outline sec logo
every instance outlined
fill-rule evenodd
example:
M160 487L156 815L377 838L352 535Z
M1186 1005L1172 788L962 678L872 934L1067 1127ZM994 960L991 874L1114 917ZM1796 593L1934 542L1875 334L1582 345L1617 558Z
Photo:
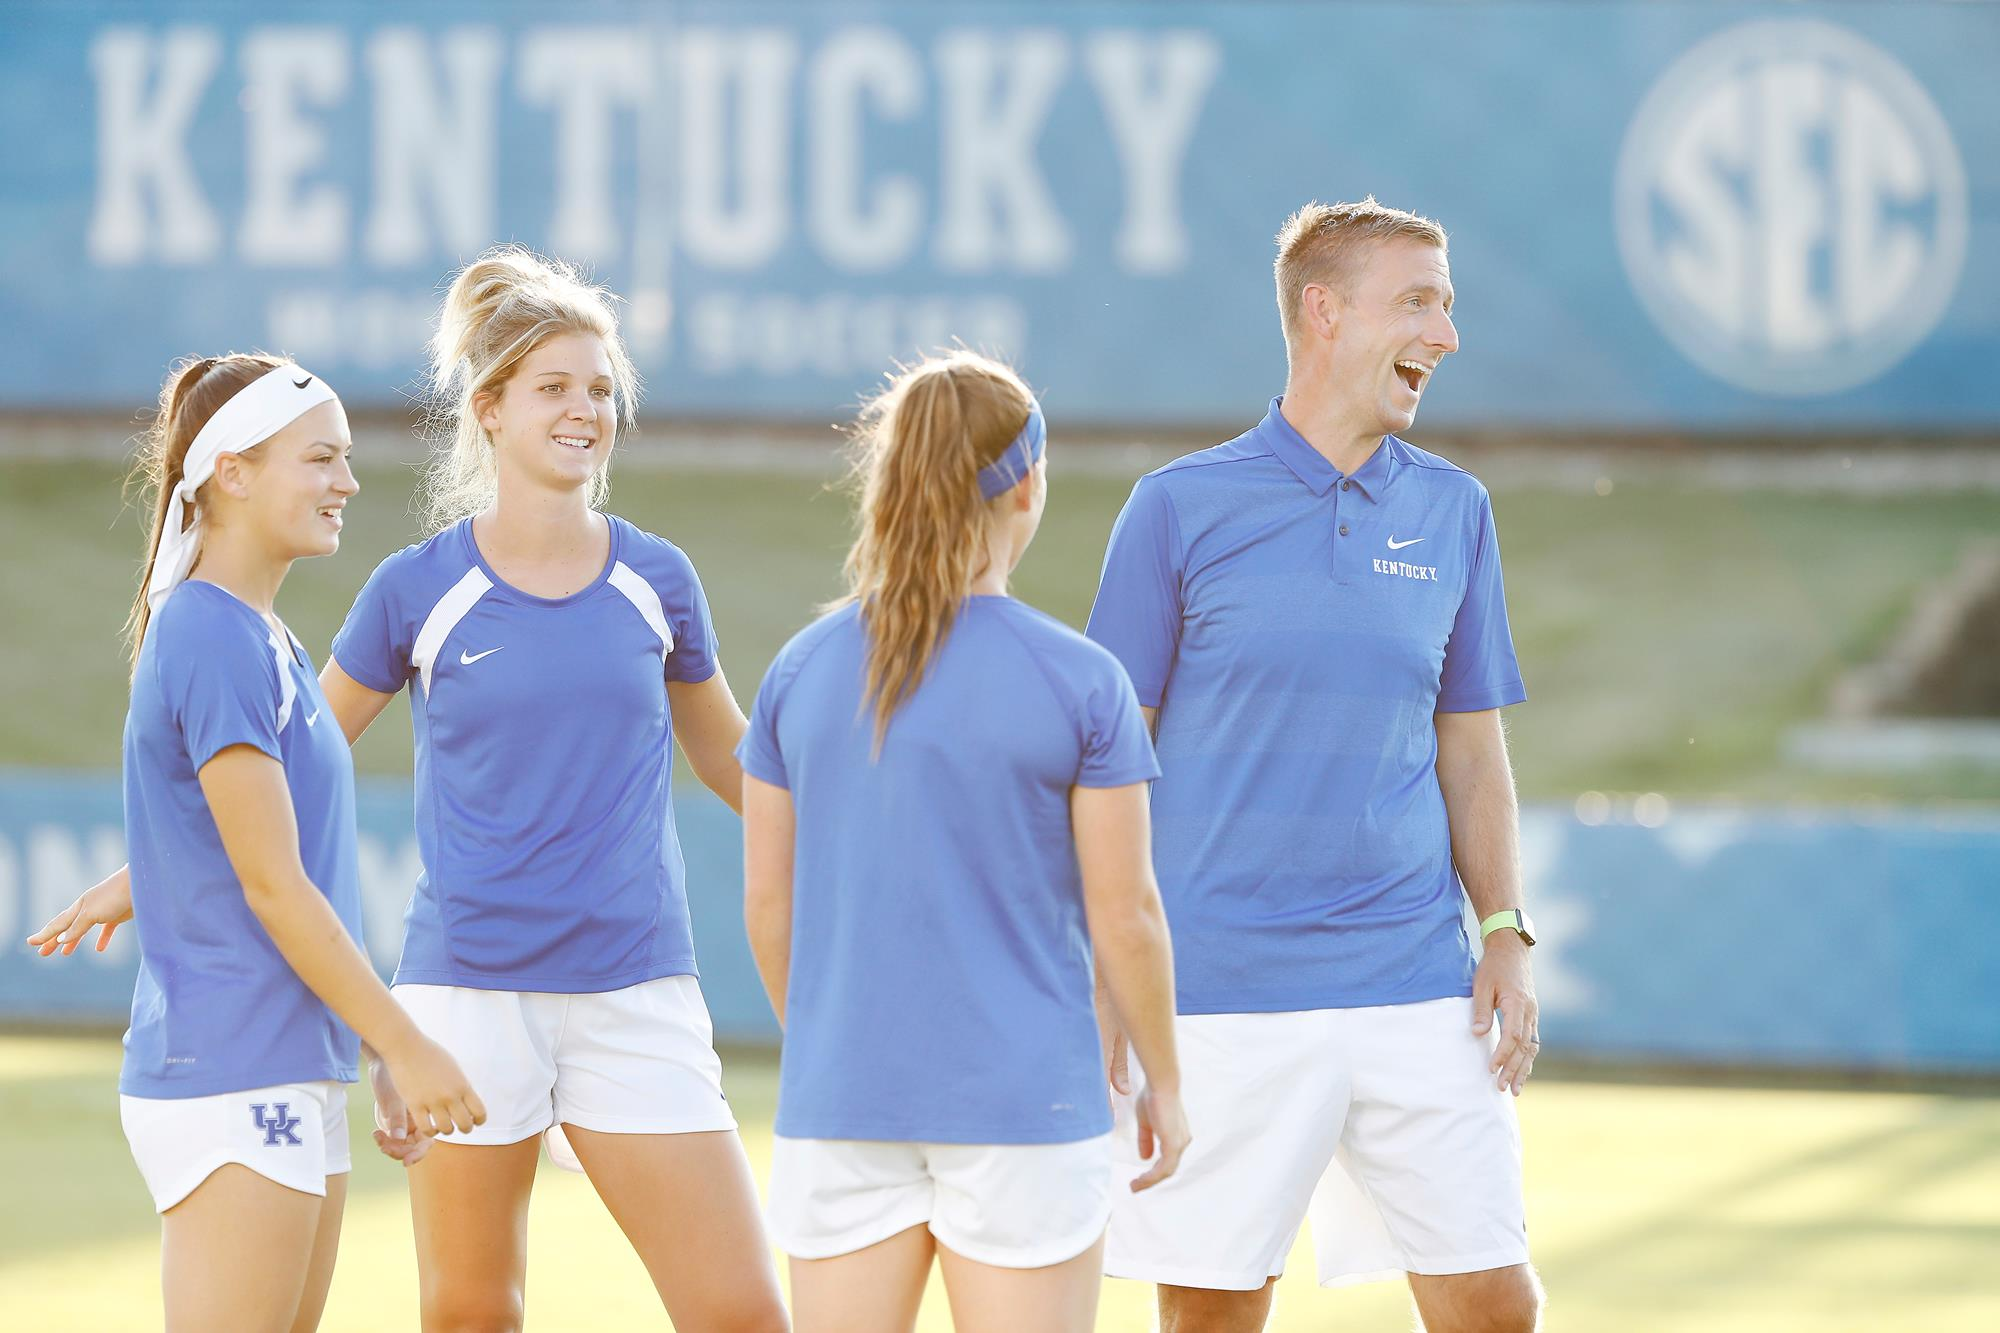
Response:
M1645 97L1626 135L1616 173L1614 206L1621 256L1640 301L1682 353L1720 379L1759 393L1803 396L1836 392L1869 382L1900 361L1934 328L1958 284L1969 228L1963 164L1946 123L1924 89L1897 61L1850 31L1813 20L1781 20L1740 25L1705 39L1674 63Z

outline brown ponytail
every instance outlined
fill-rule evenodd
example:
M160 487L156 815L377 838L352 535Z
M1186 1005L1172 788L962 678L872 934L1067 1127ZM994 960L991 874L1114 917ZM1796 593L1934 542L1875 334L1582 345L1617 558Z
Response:
M243 388L283 362L269 355L230 353L223 356L185 360L172 367L161 390L157 415L142 441L127 484L141 487L142 505L153 513L136 597L124 628L128 649L134 668L150 615L147 592L174 490L181 481L186 454L198 433L220 407Z
M851 601L859 603L867 634L866 697L873 705L877 751L896 708L914 693L950 629L983 552L985 532L999 505L981 498L977 471L998 459L1026 423L1034 398L1016 374L996 361L962 350L925 360L895 376L887 388L865 406L856 425L856 474L861 490L857 537L844 563Z

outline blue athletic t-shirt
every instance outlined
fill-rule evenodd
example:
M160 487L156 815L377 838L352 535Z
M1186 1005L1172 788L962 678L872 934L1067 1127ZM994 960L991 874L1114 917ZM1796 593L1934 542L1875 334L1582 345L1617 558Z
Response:
M1471 994L1472 960L1437 769L1435 712L1491 710L1526 698L1508 627L1497 536L1485 487L1449 462L1390 436L1352 476L1343 476L1291 427L1275 399L1260 425L1232 441L1180 459L1140 479L1114 527L1087 632L1127 666L1142 703L1158 708L1157 741L1163 772L1152 801L1156 865L1175 943L1180 1013L1259 1012L1384 1005Z
M198 779L201 768L229 746L250 745L282 763L297 825L301 864L358 945L361 931L351 755L340 727L328 714L311 661L296 639L271 627L258 612L214 583L191 581L179 584L154 615L138 659L123 740L124 815L140 961L120 1083L121 1093L141 1098L193 1098L288 1083L356 1080L358 1039L296 975L247 903Z
M610 550L604 569L590 585L567 598L539 598L505 584L480 556L469 518L387 558L368 579L333 644L333 658L355 682L387 694L409 686L415 742L416 828L423 870L409 908L396 982L562 993L601 992L696 970L671 794L672 742L666 683L706 681L717 669L715 641L704 593L689 560L678 547L609 514Z
M791 791L796 813L792 947L776 1133L791 1137L961 1143L1062 1143L1108 1133L1111 1119L1094 1013L1092 963L1069 807L1072 786L1113 787L1151 780L1159 772L1131 684L1112 655L1047 616L1005 596L968 598L917 690L895 711L878 758L871 758L875 713L863 700L866 643L858 610L851 605L819 619L786 644L764 678L739 755L748 774Z

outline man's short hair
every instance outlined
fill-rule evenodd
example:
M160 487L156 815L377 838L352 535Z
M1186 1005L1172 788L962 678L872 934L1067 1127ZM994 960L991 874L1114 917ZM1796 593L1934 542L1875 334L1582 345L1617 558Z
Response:
M1371 195L1358 202L1334 203L1310 202L1292 214L1278 232L1275 271L1276 292L1285 339L1290 348L1304 288L1316 284L1327 286L1344 300L1350 300L1363 257L1380 242L1403 237L1446 248L1448 239L1442 226L1431 219L1380 204Z

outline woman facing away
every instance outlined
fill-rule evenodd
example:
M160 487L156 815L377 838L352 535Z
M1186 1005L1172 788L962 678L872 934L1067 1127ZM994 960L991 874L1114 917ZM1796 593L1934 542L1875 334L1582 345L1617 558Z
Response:
M183 362L168 379L141 468L158 497L145 575L127 626L136 652L122 758L128 866L29 938L46 955L101 923L100 949L120 920L135 918L141 958L120 1083L122 1124L162 1220L162 1282L167 1329L310 1330L317 1326L333 1272L349 1168L345 1086L357 1079L357 1031L407 1103L408 1125L421 1135L473 1131L486 1113L457 1064L398 1007L360 950L352 765L304 649L274 613L275 598L294 560L337 550L343 505L355 494L347 421L331 388L296 365L266 356L233 355Z
M762 683L740 753L745 771L746 921L760 973L786 1031L771 1183L772 1230L790 1256L794 1314L801 1333L911 1329L935 1254L959 1330L1088 1330L1094 1320L1112 1187L1111 1114L1093 992L1093 953L1108 1005L1149 1070L1168 1070L1138 1108L1141 1156L1158 1156L1134 1190L1169 1177L1189 1139L1177 1089L1171 951L1150 863L1147 784L1159 772L1131 683L1108 652L1008 595L1008 576L1033 538L1046 501L1045 432L1039 405L1011 369L964 351L922 363L897 377L861 418L861 530L846 565L852 595L783 648Z
M676 739L704 784L740 810L741 773L733 752L746 723L724 680L704 594L689 559L674 545L601 510L618 424L631 419L637 384L607 297L563 264L501 246L455 275L433 340L433 378L453 424L427 475L429 539L386 558L366 583L335 640L320 686L350 743L407 687L415 735L416 829L422 862L392 993L421 1029L457 1052L485 1097L487 1123L442 1149L414 1134L392 1070L375 1067L377 1143L408 1166L425 1330L518 1328L523 1321L528 1205L543 1133L559 1163L581 1166L644 1263L674 1324L685 1333L788 1327L748 1165L727 1100L699 987L669 789ZM69 947L116 909L109 880L48 943Z

